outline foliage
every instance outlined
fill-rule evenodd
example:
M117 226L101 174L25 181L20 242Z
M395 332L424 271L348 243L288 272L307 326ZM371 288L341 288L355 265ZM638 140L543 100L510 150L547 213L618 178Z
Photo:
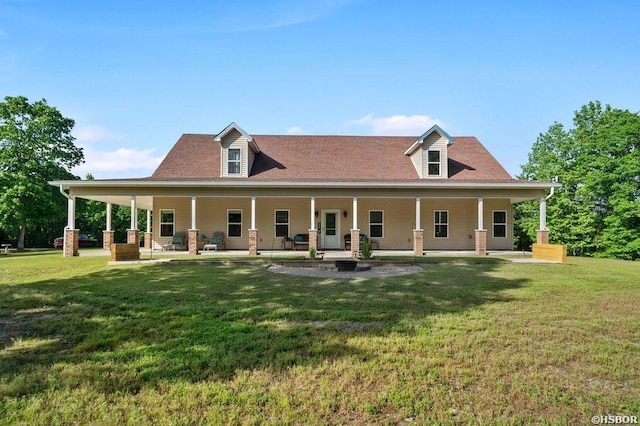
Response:
M567 244L570 253L577 255L612 257L624 259L640 259L640 115L624 110L614 109L607 105L603 108L599 102L590 102L574 114L574 128L566 131L560 123L553 124L546 133L539 136L529 155L527 164L522 167L521 179L549 181L556 175L563 186L549 202L547 212L547 221L552 242ZM534 238L537 225L537 202L523 204L516 207L516 226L519 243L524 244Z
M69 179L76 179L68 170L84 161L82 149L75 146L71 131L74 125L74 121L61 115L57 109L48 105L44 99L30 104L26 97L7 97L0 104L0 225L10 237L16 239L18 249L23 249L25 245L25 235L29 232L35 242L41 239L35 235L61 226L60 221L65 209L65 201L54 187L47 184L48 180ZM49 235L45 235L45 239L56 238Z
M316 258L316 250L315 248L311 248L309 251L309 257L312 261L313 260Z
M361 243L360 246L362 259L367 260L371 259L372 255L372 246L371 242L367 239L367 240Z
M640 371L637 367L640 263L614 260L572 258L569 265L533 264L457 259L427 263L423 273L398 278L340 280L272 274L259 265L192 262L107 267L105 257L61 258L59 252L13 254L0 259L4 273L0 277L0 424L403 424L411 422L418 424L541 424L587 423L595 413L640 413Z

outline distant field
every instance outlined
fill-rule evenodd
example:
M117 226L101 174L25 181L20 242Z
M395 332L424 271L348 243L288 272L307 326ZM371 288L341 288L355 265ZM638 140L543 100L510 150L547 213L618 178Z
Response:
M105 257L62 258L59 251L0 256L0 424L52 424L69 423L134 424L309 424L556 423L589 424L593 416L611 414L640 416L640 263L571 257L568 264L514 264L505 261L429 260L421 274L378 280L343 280L295 277L269 273L261 265L166 264L107 267Z

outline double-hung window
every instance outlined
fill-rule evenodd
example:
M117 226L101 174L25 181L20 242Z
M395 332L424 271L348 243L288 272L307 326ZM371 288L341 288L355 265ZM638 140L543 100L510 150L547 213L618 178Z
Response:
M493 211L493 238L507 238L507 211Z
M434 238L448 238L448 211L434 211Z
M175 223L175 210L171 209L160 209L160 237L170 237L174 235Z
M439 150L429 150L427 154L428 164L427 166L428 170L428 176L441 176L441 167L440 154L441 154Z
M228 175L239 175L241 172L241 149L235 148L228 148Z
M289 237L289 210L275 210L275 237Z
M369 213L369 236L372 238L382 238L384 235L384 228L383 217L384 215L383 211L371 210Z
M229 237L242 237L242 210L228 210L227 214L228 218L227 223L227 233Z

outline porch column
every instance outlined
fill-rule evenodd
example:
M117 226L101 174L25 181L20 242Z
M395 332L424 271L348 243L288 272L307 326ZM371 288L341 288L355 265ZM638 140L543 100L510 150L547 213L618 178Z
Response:
M254 255L252 256L258 255L258 231L256 228L256 197L252 195L251 200L251 227L249 230L249 255Z
M424 233L421 227L421 198L416 196L415 215L415 228L413 231L413 246L414 256L422 256L424 251Z
M63 257L71 257L78 256L78 235L79 231L75 227L75 197L68 197L68 222L64 232Z
M549 244L549 232L546 225L546 198L542 197L540 200L539 211L539 228L537 231L537 244Z
M317 254L318 247L317 242L318 232L316 227L315 216L315 197L310 197L310 220L309 239L309 249L310 255L312 250Z
M136 196L132 194L131 199L131 212L130 229L127 230L127 244L134 244L139 247L140 241L139 231L137 227L137 213Z
M487 232L484 228L483 219L484 211L483 198L479 197L477 200L477 207L478 227L475 231L475 251L478 256L483 256L487 254L487 250L486 246L487 236L486 237Z
M114 231L111 230L112 216L112 205L109 201L106 205L106 224L105 229L103 232L103 250L110 250L111 246L114 242Z
M153 249L153 244L152 223L151 225L152 217L152 212L151 210L147 210L147 219L146 223L147 223L145 235L144 247L148 249Z
M190 255L198 255L198 230L196 224L196 197L192 195L191 200L191 226L188 232L188 251Z
M359 250L360 232L358 226L358 200L356 196L353 197L352 212L353 216L352 221L352 229L350 230L351 238L351 256L355 258L359 255Z

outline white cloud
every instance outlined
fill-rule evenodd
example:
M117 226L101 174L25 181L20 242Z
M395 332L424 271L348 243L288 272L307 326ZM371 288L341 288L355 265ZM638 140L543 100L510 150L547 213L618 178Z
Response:
M127 135L115 132L103 126L90 124L77 127L73 132L77 145L83 148L85 163L73 169L73 173L83 178L89 173L98 179L105 178L126 178L145 177L151 175L165 156L154 156L156 148L142 149L131 147Z
M293 127L288 127L286 130L286 134L291 135L302 134L306 133L304 129L298 126L291 126Z
M85 163L73 169L72 172L84 178L87 173L91 173L96 178L116 178L145 177L151 175L165 156L154 156L155 148L140 150L129 148L119 148L114 151L100 151L84 147Z
M369 128L372 135L384 135L413 136L420 135L436 124L443 127L443 123L439 120L426 115L395 115L387 117L376 117L372 114L368 114L362 118L348 122L346 126L360 126Z
M112 141L125 139L126 135L122 134L118 134L113 132L102 126L94 125L87 125L80 127L76 128L72 133L73 135L80 144L87 142L103 141L108 140Z

